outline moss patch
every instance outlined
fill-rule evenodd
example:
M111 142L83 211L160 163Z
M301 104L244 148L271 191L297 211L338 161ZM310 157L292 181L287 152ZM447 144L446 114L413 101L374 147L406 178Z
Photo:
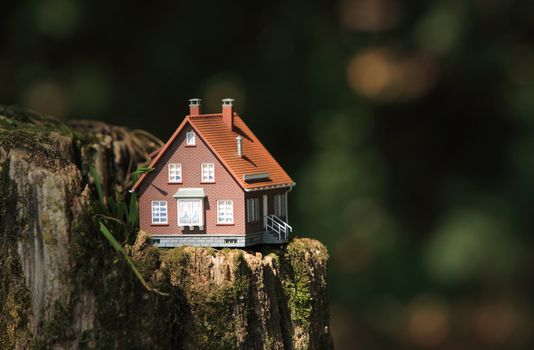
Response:
M145 348L158 349L181 348L186 329L182 325L186 311L182 296L175 291L169 296L163 296L146 291L136 278L122 256L118 255L101 234L93 217L96 208L89 207L82 210L86 215L77 220L73 228L70 249L74 263L73 278L76 289L73 293L74 297L87 290L94 292L95 312L94 328L83 331L79 347L88 349L97 348ZM152 278L159 264L159 253L156 247L144 243L125 248L132 254L137 267L145 277L163 291L172 290L167 280L162 278L159 283Z
M67 137L72 138L73 134L69 127L63 123L53 118L41 116L35 113L12 107L4 107L0 106L0 146L7 150L15 148L25 150L33 156L38 156L43 163L50 164L55 161L61 166L65 166L68 162L65 156L60 150L56 149L52 141L54 137Z
M180 247L168 250L161 250L162 267L175 289L183 293L185 306L189 311L189 323L185 326L191 336L190 343L200 349L232 349L237 348L239 343L243 341L245 334L240 334L240 330L246 329L246 320L248 309L247 304L250 300L251 284L251 272L240 250L226 250L218 251L212 248ZM209 259L215 255L225 255L225 260L231 262L231 270L227 280L219 284L208 282L204 276L210 268Z
M30 334L28 330L28 316L30 308L30 299L29 292L26 288L16 248L17 235L16 208L16 185L9 177L9 163L6 162L0 166L0 201L3 205L0 206L0 311L0 343L6 348L13 348L17 345L24 347L28 346L30 339Z
M72 328L72 307L69 305L65 305L57 300L51 311L51 316L46 320L42 326L42 330L33 342L32 348L42 350L49 349L50 345L58 341L62 342L75 339L75 334Z
M285 249L279 260L281 273L282 285L284 293L288 299L288 304L291 314L291 318L294 324L303 328L308 328L312 311L313 300L313 296L310 289L311 283L311 278L309 270L310 266L306 258L309 253L307 251L310 247L308 243L301 239L297 239L290 242Z

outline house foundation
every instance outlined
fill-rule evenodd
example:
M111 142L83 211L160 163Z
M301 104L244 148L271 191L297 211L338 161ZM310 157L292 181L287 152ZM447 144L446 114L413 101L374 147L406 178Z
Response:
M288 239L278 239L277 234L270 231L266 231L243 235L217 235L195 234L161 235L153 235L152 240L155 246L163 248L170 248L188 245L188 246L209 247L245 247L260 244L278 244L287 243Z

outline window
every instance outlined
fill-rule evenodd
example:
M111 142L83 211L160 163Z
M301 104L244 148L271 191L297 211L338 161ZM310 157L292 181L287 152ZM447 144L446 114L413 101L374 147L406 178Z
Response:
M217 202L217 223L220 224L233 224L233 201L231 200L220 200L218 201Z
M250 223L257 222L259 219L259 198L249 198L251 199L247 199L246 204L247 218L247 222Z
M190 131L186 133L186 145L190 146L195 145L195 133L192 131Z
M287 216L286 209L286 195L285 193L283 194L279 194L274 196L274 215L278 217L285 217Z
M168 182L173 183L181 183L182 181L182 177L181 164L177 163L171 163L169 164L168 165L168 174L169 178Z
M165 201L152 201L152 224L167 224L167 202Z
M202 199L178 199L178 226L182 227L185 226L198 226L203 227Z
M212 163L202 163L201 168L201 176L202 182L215 182L214 177L214 164Z

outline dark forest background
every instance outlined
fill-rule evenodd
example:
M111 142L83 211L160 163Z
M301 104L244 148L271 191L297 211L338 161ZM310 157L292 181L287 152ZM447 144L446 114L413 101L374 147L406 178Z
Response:
M531 349L534 345L534 257L534 3L529 1L461 0L216 1L177 2L37 0L0 2L0 104L16 104L65 119L96 119L129 127L145 129L166 140L188 111L187 100L192 97L204 98L204 112L219 112L221 97L235 97L237 110L298 184L290 196L290 221L300 235L318 238L327 245L331 255L329 278L332 330L337 349Z

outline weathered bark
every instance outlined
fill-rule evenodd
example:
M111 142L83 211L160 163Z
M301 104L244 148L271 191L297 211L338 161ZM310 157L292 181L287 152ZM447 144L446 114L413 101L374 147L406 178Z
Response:
M26 111L0 107L0 348L43 348L66 349L92 348L203 349L332 349L328 324L328 309L326 291L326 269L327 253L322 243L308 239L295 239L285 247L258 247L253 250L192 248L160 249L151 246L147 234L140 232L134 245L125 247L146 279L153 287L170 294L166 297L144 289L122 257L115 252L99 232L94 217L95 202L93 180L88 169L94 165L107 191L128 181L130 172L147 159L147 152L156 145L148 135L100 123L79 123L71 126Z

